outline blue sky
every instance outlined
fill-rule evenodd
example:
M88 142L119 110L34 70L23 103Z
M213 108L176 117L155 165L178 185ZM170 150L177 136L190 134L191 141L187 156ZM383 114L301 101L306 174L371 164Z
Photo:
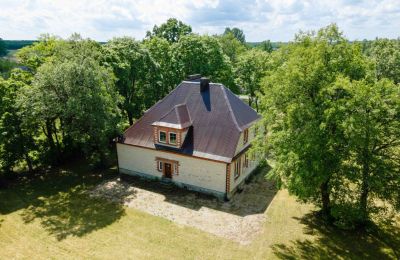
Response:
M171 16L191 25L194 31L203 34L213 34L222 33L225 27L238 27L244 30L247 41L260 41L266 39L270 39L274 41L290 41L298 31L314 30L334 22L338 24L350 40L380 37L396 38L400 36L400 0L373 0L369 1L357 0L333 0L329 1L321 0L308 0L304 1L294 0L230 0L226 1L210 0L175 1L161 0L150 1L140 0L0 0L0 37L6 39L36 39L40 34L48 33L63 37L67 37L75 32L79 33L83 36L102 41L108 40L115 36L129 35L141 40L145 35L146 31L151 29L154 24L160 24Z

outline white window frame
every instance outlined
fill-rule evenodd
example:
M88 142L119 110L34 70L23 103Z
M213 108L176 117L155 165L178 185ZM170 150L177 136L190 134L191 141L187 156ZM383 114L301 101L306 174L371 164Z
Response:
M158 169L159 171L163 171L163 162L162 161L158 161Z
M168 137L169 144L176 145L177 143L177 133L175 132L169 132ZM171 134L175 134L175 141L173 144L171 141Z
M158 141L161 143L167 143L167 132L165 131L159 130L159 136L157 137L159 137ZM161 138L161 133L164 133L165 135L165 141L162 141Z
M235 161L234 168L234 178L235 180L239 178L241 174L241 158L239 158Z

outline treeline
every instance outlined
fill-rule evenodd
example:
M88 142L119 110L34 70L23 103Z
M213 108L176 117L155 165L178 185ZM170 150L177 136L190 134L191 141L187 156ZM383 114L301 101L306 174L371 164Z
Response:
M30 45L38 41L32 40L3 40L4 42L5 48L9 50L17 50Z
M112 139L120 134L149 108L189 75L199 73L210 78L215 82L221 82L237 93L250 93L250 103L257 103L256 91L269 57L269 52L256 49L250 50L246 45L243 32L236 28L228 28L224 34L212 36L194 34L191 27L175 19L169 19L166 23L154 27L142 42L129 37L115 38L105 43L101 43L75 35L67 39L44 35L32 44L21 49L16 54L18 67L4 73L0 80L0 166L2 173L11 173L17 170L33 170L43 166L60 164L73 157L84 156L94 164L100 166L108 163Z
M315 32L299 33L294 40L271 55L270 66L261 84L261 109L268 134L259 140L260 149L266 149L269 158L275 164L269 176L277 181L279 185L285 187L302 201L311 202L321 207L321 214L326 220L344 228L364 227L372 219L389 219L400 210L400 40L379 39L369 42L349 42L334 24Z
M369 42L351 42L343 36L335 24L314 32L298 33L292 42L276 48L268 41L254 48L249 47L242 30L228 27L223 34L211 36L194 34L190 26L171 18L166 23L154 27L141 42L129 37L115 38L103 44L75 35L66 40L45 35L31 45L23 48L16 53L21 68L13 69L0 80L0 166L3 173L23 169L32 170L39 167L58 164L76 156L84 156L97 166L107 164L112 140L137 119L150 107L190 74L201 74L224 84L236 93L249 95L249 103L263 115L267 136L259 136L257 148L264 151L274 166L268 176L302 200L320 206L325 219L339 226L350 228L365 225L373 217L386 216L388 209L398 213L400 206L400 40L379 39Z

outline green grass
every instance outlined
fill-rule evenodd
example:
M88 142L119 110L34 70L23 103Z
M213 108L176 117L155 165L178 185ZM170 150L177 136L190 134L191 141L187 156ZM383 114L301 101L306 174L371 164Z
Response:
M99 182L117 175L113 169L104 172L89 170L83 163L57 170L52 170L43 175L10 184L8 188L0 190L0 259L19 258L33 259L62 258L86 259L91 258L107 259L111 258L158 259L174 259L178 258L193 259L269 259L273 258L290 259L306 258L311 259L345 258L360 259L397 259L400 254L400 229L399 225L377 227L369 232L344 232L325 226L314 217L312 206L299 203L284 190L278 192L265 215L267 219L262 232L250 245L243 246L229 240L220 238L192 228L177 225L170 221L102 200L89 197L86 192Z

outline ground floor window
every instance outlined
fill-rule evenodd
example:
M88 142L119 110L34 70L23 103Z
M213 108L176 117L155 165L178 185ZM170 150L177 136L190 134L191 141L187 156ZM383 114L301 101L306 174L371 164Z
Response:
M162 171L163 169L163 162L161 161L157 161L158 169L158 171Z

